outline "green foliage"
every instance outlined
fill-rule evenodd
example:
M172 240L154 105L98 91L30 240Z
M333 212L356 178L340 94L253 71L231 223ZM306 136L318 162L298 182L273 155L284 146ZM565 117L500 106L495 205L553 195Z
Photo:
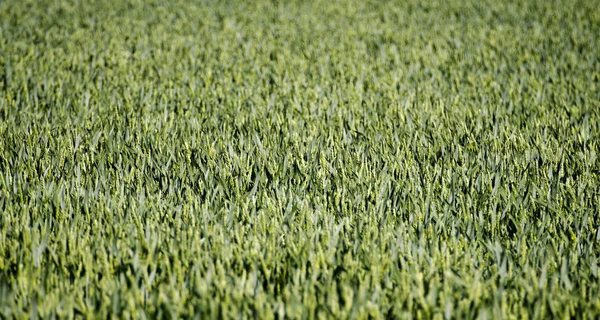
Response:
M600 254L600 87L600 12L595 1L305 1L66 1L0 1L0 317L183 318L451 318L600 318L599 258Z

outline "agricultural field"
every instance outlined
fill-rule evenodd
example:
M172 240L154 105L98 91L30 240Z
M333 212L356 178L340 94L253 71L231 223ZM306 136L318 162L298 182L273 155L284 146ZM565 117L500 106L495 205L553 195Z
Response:
M0 318L94 318L427 319L598 319L600 315L600 15L598 0L299 1L0 0Z

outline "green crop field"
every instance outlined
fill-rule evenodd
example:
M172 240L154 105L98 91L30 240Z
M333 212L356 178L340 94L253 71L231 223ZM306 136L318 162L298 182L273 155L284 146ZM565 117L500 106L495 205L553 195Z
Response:
M600 315L600 12L598 0L275 1L4 0L0 2L0 319L97 318L426 319L598 319Z

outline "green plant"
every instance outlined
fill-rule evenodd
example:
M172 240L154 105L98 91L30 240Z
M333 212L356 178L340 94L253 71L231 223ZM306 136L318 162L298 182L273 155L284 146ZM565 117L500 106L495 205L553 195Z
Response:
M600 230L599 104L599 54L600 16L594 1L287 1L89 1L0 1L0 315L7 318L42 317L155 318L159 317L285 318L596 318L600 316L598 275Z

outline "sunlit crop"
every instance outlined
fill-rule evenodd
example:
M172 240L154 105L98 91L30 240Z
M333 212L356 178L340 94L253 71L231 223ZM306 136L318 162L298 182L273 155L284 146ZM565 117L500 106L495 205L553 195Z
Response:
M377 1L143 1L0 0L0 318L79 318L338 318L461 319L468 318L559 319L600 317L600 87L600 13L598 1L495 1L491 0Z

